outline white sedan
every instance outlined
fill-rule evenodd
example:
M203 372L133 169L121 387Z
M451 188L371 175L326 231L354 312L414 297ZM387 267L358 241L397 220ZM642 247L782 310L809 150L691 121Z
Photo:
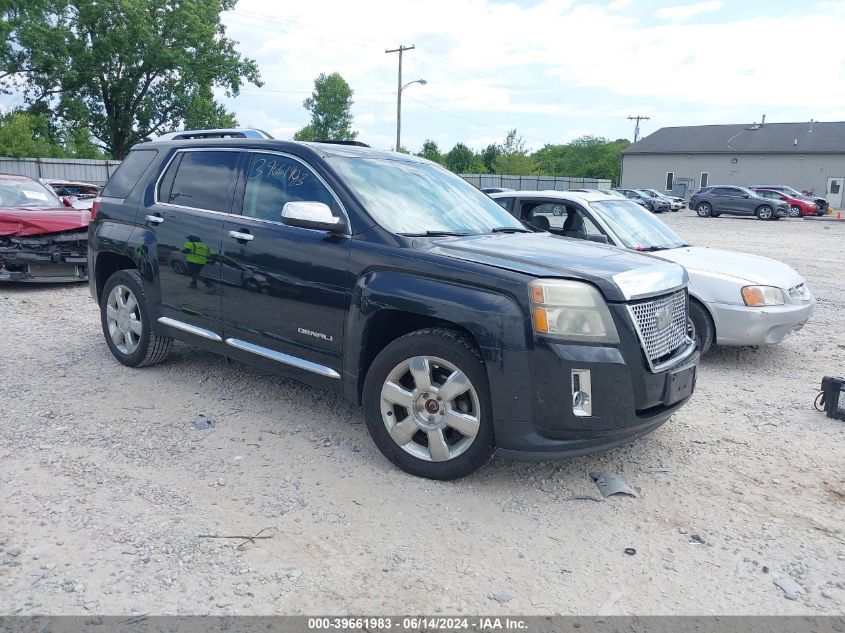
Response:
M814 311L815 300L801 275L788 265L765 257L696 246L687 243L660 220L636 203L596 192L518 191L492 195L497 202L526 223L566 237L591 240L649 254L684 265L689 274L691 336L696 339L702 352L707 352L713 345L746 346L779 343L790 334L801 329Z

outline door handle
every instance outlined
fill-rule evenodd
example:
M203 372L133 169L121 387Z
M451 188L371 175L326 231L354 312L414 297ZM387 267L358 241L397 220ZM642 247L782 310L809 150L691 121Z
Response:
M249 233L241 232L234 230L228 231L228 236L236 240L251 241L254 239L254 236Z
M158 215L146 215L145 218L146 221L151 223L155 225L157 225L161 224L164 220L164 218Z

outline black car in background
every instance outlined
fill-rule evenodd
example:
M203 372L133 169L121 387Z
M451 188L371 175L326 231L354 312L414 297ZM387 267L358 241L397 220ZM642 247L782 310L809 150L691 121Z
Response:
M747 188L734 186L712 186L699 189L690 199L689 208L694 209L700 218L718 217L722 214L755 216L761 220L773 220L788 216L790 208L789 204L785 202L772 200L761 196Z
M671 210L671 203L666 199L654 197L640 191L632 189L624 189L618 188L613 190L622 194L626 197L655 213L665 212Z

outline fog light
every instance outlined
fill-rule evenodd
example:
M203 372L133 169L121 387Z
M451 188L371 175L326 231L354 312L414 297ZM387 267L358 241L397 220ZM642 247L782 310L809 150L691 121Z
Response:
M573 412L577 417L586 417L592 415L592 405L591 378L589 370L572 369L571 376Z

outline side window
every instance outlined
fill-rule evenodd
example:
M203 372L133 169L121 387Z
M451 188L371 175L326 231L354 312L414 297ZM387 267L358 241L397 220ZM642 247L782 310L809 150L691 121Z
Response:
M494 198L494 201L506 210L511 211L513 204L513 198Z
M102 193L103 197L126 198L138 182L145 171L157 154L157 150L136 150L131 152L121 163L117 170L109 179Z
M715 187L708 193L715 196L722 196L731 195L729 189L724 187Z
M328 205L334 215L340 215L333 197L329 191L308 167L295 159L279 155L256 153L251 156L244 196L242 215L253 218L281 222L282 209L287 202L303 201L320 202Z
M204 151L180 152L171 163L161 182L159 193L159 202L184 206L204 210L230 212L233 192L232 186L234 182L237 163L240 153L235 151Z
M575 210L582 218L584 222L585 229L588 236L603 235L603 233L593 221L592 219L580 210Z
M539 228L545 228L562 229L567 216L566 206L561 203L542 203L529 208L529 210L523 212L523 219L530 224Z

